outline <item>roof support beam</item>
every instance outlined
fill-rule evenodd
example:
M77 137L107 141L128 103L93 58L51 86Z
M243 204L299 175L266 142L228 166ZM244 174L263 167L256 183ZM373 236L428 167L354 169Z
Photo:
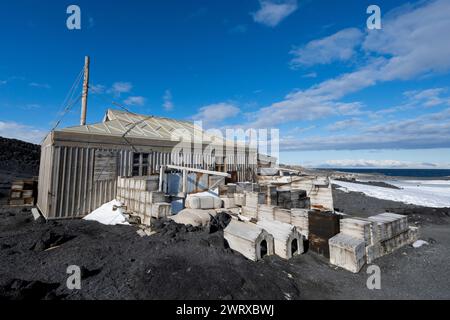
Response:
M170 169L181 170L181 171L196 172L211 175L221 176L224 177L231 178L231 175L227 173L222 172L205 170L201 169L192 168L180 166L170 165L165 166Z

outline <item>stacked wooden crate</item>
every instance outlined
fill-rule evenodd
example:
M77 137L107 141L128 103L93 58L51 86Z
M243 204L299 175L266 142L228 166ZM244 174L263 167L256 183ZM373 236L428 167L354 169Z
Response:
M391 253L405 245L412 243L418 239L418 229L414 227L409 227L407 216L390 213L383 213L369 218L367 219L373 223L374 234L377 238L372 247L368 248L367 253L367 260L370 262L384 255Z
M362 243L364 248L364 262L371 263L376 259L382 256L390 253L405 245L416 241L418 237L418 228L408 226L408 221L407 216L400 215L392 213L383 213L366 219L360 218L348 218L340 220L340 234L333 240L330 239L330 262L353 272L358 272L363 265L360 250L360 243Z
M260 188L258 184L249 182L238 182L236 185L236 191L237 193L252 192L259 192Z
M284 223L291 223L291 210L281 208L277 207L274 211L274 219L277 221Z
M329 239L330 255L330 263L343 268L354 273L358 273L364 265L366 261L365 258L365 241L342 233L341 233Z
M117 199L126 205L128 211L132 212L139 216L143 224L149 225L151 218L162 218L170 215L171 205L167 203L165 194L163 192L155 191L149 191L155 189L155 179L151 177L145 177L127 178L119 177L117 184Z
M246 197L244 193L235 193L234 196L235 205L240 207L244 207L246 204Z
M363 240L366 246L373 244L372 239L371 231L371 227L372 223L369 221L361 219L350 218L340 219L340 232L348 236L361 240Z
M277 206L286 209L291 209L292 205L291 200L291 191L289 190L281 190L277 192Z
M291 209L291 221L290 223L296 227L299 231L301 234L305 236L305 238L308 238L309 234L309 225L308 220L309 210L305 209L299 209L293 208L295 209Z
M275 206L277 205L277 188L276 186L268 185L267 188L267 204Z
M256 192L246 192L246 206L256 208L261 204L265 204L266 202L265 194L264 193Z
M310 209L310 198L308 198L305 190L281 190L277 192L277 205L282 208L289 210L293 208L297 208Z
M391 253L400 248L404 246L412 243L418 240L419 232L418 228L416 227L408 227L408 229L394 237L385 241L381 242L381 255L385 255Z
M336 235L340 232L340 223L339 223L341 216L336 214L332 212L316 211L311 211L308 218L309 230L309 247L311 250L328 258L330 257L329 246L328 240Z
M12 206L34 206L37 198L37 180L17 180L12 182L11 187L9 203Z
M329 240L330 254L330 263L338 266L355 273L359 272L366 261L366 254L367 250L373 250L373 240L371 228L372 222L363 219L353 218L340 219L340 233Z
M234 208L237 207L235 199L236 189L236 184L234 184L230 183L230 184L219 186L219 192L220 200L221 198L223 204L223 208L228 209Z
M259 205L264 204L266 200L265 193L255 192L245 192L245 205L242 209L242 214L247 217L249 218L258 219L258 209Z
M377 231L377 236L380 241L384 241L392 238L404 232L408 229L408 221L407 216L390 213L383 213L378 215L367 218L371 221L376 223Z
M219 195L220 197L224 197L233 198L235 193L238 191L236 191L237 187L236 184L230 184L226 185L220 185L219 188Z
M291 208L300 208L309 209L310 207L310 200L307 196L307 192L304 190L292 190L291 193Z
M258 220L268 220L273 221L275 217L275 213L276 207L274 206L261 204L261 205L258 206Z

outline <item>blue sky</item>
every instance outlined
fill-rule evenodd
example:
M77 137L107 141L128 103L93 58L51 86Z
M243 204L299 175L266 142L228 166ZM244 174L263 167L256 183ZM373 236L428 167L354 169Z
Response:
M0 31L2 42L0 53L0 135L38 142L60 116L63 101L82 67L85 55L91 55L91 93L89 98L88 123L98 122L113 100L135 112L183 119L203 120L206 127L280 128L282 162L312 166L353 167L450 167L450 1L376 1L382 12L382 30L368 30L366 9L373 2L364 0L324 1L317 0L177 1L25 1L18 0L0 3ZM68 30L66 8L74 3L81 8L82 30ZM79 102L63 120L61 127L79 124Z

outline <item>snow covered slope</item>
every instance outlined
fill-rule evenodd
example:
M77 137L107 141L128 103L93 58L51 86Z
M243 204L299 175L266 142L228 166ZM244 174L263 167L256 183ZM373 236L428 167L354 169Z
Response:
M401 202L409 204L438 208L445 207L450 207L450 181L442 180L403 180L389 181L387 182L401 188L400 190L375 186L333 180L332 183L340 186L340 190L346 191L361 192L368 196L386 200Z

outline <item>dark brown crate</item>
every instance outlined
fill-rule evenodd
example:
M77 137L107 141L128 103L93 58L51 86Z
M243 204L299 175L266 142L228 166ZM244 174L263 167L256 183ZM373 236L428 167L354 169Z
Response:
M341 216L330 212L311 211L308 216L309 229L309 233L322 238L328 239L334 236L340 232L340 220Z
M35 198L31 197L32 198L24 198L24 204L30 205L34 205L35 203Z
M26 204L24 203L26 202L22 199L11 199L9 202L9 204L13 206L18 206Z
M325 239L312 234L309 234L309 248L310 250L319 254L327 258L331 257L330 256L328 239Z

